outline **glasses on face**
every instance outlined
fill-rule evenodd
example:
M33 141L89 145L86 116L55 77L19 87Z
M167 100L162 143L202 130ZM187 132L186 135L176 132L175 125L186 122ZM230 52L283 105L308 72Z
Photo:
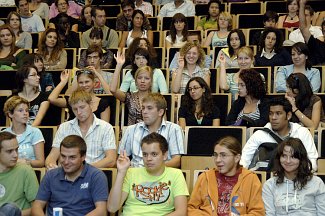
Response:
M222 160L228 157L233 156L235 155L231 154L221 153L220 154L216 152L213 152L212 157L214 157L216 160L218 157Z
M77 70L76 73L77 77L78 76L82 74L92 74L92 71L86 70Z
M186 90L189 92L192 92L194 90L195 91L203 87L199 86L193 86L195 87L190 87Z

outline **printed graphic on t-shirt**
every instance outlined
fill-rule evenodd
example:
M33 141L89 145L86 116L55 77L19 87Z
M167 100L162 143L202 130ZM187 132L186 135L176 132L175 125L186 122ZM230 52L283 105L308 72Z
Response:
M296 210L301 208L303 204L303 200L301 196L293 192L289 192L288 195L285 193L281 194L276 200L276 202L275 206L282 207L282 208L285 212L286 209L286 206L288 206L288 211L292 210Z
M132 185L132 190L136 199L149 205L152 204L158 204L163 203L167 201L170 195L170 187L171 183L170 181L168 182L145 182L137 185L135 184Z
M6 192L6 188L1 184L0 185L0 198L4 197L4 196Z

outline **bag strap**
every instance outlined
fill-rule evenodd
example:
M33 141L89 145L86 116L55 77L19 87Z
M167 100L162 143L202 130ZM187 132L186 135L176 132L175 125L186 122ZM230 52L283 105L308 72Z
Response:
M268 128L263 127L265 128L261 129L265 132L269 133L274 139L277 143L279 143L283 141L283 139L281 138Z
M109 28L107 32L106 42L107 41L108 41L111 29Z

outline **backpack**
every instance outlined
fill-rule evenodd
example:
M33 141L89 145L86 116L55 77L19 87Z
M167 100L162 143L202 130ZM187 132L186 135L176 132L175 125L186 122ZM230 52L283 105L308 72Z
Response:
M280 137L275 134L274 132L267 128L263 128L262 130L268 133L273 137L276 142L276 143L269 142L263 143L259 146L255 152L252 160L250 166L249 164L249 169L255 171L265 171L269 172L272 171L275 156L277 147L279 142L283 141Z

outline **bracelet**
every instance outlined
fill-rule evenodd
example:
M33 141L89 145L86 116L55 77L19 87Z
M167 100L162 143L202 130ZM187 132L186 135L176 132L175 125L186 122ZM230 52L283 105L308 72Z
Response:
M298 108L292 113L296 113L299 109Z

